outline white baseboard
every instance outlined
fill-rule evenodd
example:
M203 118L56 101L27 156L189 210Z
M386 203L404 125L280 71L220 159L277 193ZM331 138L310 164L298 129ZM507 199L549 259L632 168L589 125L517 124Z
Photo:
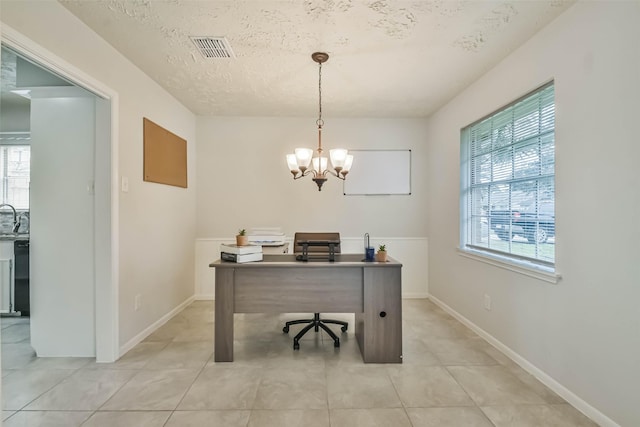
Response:
M429 297L428 293L424 293L420 292L421 293L403 293L401 296L402 299L425 299L429 298Z
M215 300L215 296L212 294L197 294L199 295L195 295L194 298L196 300Z
M195 300L195 296L191 296L184 301L172 310L135 336L126 343L120 347L118 358L125 354L134 347L176 315Z
M504 344L434 296L429 295L428 298L437 305L476 333L501 352L560 396L578 410L602 427L621 427L616 423L604 414L586 402L546 373L534 365Z

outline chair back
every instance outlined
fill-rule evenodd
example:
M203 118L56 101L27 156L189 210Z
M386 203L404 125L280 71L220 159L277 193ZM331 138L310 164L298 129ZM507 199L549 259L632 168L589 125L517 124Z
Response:
M302 241L313 240L321 240L340 241L340 233L336 232L296 232L294 236L294 247L293 249L294 253L302 253L302 245L298 242ZM310 253L328 253L329 249L328 246L310 246L308 249ZM335 246L335 253L341 253L340 243Z

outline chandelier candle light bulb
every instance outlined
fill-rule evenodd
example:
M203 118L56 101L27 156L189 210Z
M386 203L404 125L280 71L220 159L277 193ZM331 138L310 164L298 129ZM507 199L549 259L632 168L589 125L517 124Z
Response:
M315 152L311 149L303 148L296 148L293 154L288 154L286 158L289 169L293 176L294 180L312 174L312 180L318 185L318 191L321 191L322 186L327 179L327 175L330 174L340 179L345 180L353 162L353 156L348 154L348 150L344 149L333 149L329 151L331 163L333 170L329 169L329 158L322 156L323 151L322 146L322 127L325 123L322 119L322 103L321 76L322 64L328 60L329 54L322 52L316 52L312 54L312 59L319 64L319 114L316 123L318 127L318 147Z

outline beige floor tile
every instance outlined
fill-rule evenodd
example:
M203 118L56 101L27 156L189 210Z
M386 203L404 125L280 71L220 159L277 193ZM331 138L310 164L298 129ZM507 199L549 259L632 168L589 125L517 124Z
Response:
M250 411L236 410L222 410L218 411L174 411L165 427L200 427L204 426L213 427L246 427L249 419Z
M30 339L30 324L26 323L18 323L2 329L1 336L1 341L3 344L12 343L19 343L24 342L28 343Z
M173 370L142 370L136 375L101 407L102 410L149 410L154 411L175 409L187 390L191 385L200 371L193 369L177 369Z
M392 382L396 389L404 406L409 407L474 406L473 402L467 394L445 368L437 366L433 367L422 367L416 368L404 366L387 368Z
M327 409L327 390L324 366L317 367L296 365L291 367L271 369L264 372L259 386L253 408L258 409Z
M130 427L163 427L171 414L171 411L100 411L94 413L81 427Z
M134 371L95 370L84 370L76 372L45 393L26 407L27 410L96 410L137 373Z
M504 367L500 365L494 366L452 366L447 368L454 377L470 396L478 406L523 404L538 404L545 403L543 399L530 387L521 381Z
M36 357L35 352L29 343L21 343L19 344L2 344L2 370L9 370L22 369L33 361Z
M459 338L461 337L448 338L436 337L428 341L428 347L443 365L498 365L497 361L484 351L480 345L478 345L477 340L470 338Z
M328 409L319 410L317 409L294 409L292 410L252 410L249 420L248 427L276 427L293 426L316 427L330 427Z
M72 427L81 426L83 422L93 413L89 411L19 411L1 424L5 427Z
M115 362L111 363L91 363L85 366L84 369L113 369L136 370L144 368L151 359L155 357L165 348L170 344L166 341L152 342L148 342L141 342Z
M95 361L95 358L77 357L41 357L39 358L34 358L29 364L24 367L24 369L65 369L76 370L84 367Z
M267 339L255 340L238 340L234 341L234 347L233 362L223 362L217 363L213 361L214 353L207 363L207 367L212 366L241 366L264 367L269 361L268 355L271 341Z
M214 301L196 301L175 316L116 362L105 364L82 358L38 359L29 343L29 318L0 317L3 335L2 356L3 417L22 426L77 425L75 417L89 412L65 411L68 407L82 406L95 407L105 396L109 397L84 425L91 426L188 426L317 427L356 426L478 426L551 427L596 426L592 422L539 381L428 299L403 300L403 364L364 364L354 332L354 314L325 314L321 316L350 322L346 334L336 325L329 326L340 336L341 345L338 349L324 332L310 332L302 338L299 351L292 348L293 337L304 325L293 326L287 334L282 331L285 321L312 317L311 313L263 314L235 314L234 363L215 363L213 357ZM27 405L56 411L18 411ZM111 390L122 381L121 387Z
M326 366L332 370L342 369L348 366L363 367L363 360L361 352L355 336L351 333L349 333L347 338L341 335L341 346L338 348L333 347L332 343L327 344L324 350L324 357Z
M218 364L205 367L184 397L178 408L180 410L235 409L252 409L263 371L261 367L235 366L231 364L224 366Z
M596 427L597 425L574 408L567 404L559 405L531 405L509 406L493 406L481 408L493 423L497 427L509 426L528 427L537 427L541 426L550 427Z
M493 427L493 425L478 407L458 407L436 408L407 408L407 412L412 423L412 427Z
M326 348L322 341L313 344L309 341L304 342L304 347L299 350L294 350L292 346L292 338L283 334L283 338L272 341L269 346L266 355L265 364L266 368L301 367L325 368L326 364L325 356L329 356L332 350Z
M366 366L349 366L339 369L327 371L327 384L329 408L389 408L400 407L401 403L384 365L368 365Z
M153 357L144 365L144 369L159 369L163 370L172 369L200 369L207 363L213 353L213 347L211 343L207 342L172 342Z
M2 388L3 410L18 410L31 402L63 380L74 373L74 371L68 370L18 370L2 379Z
M213 350L214 331L214 327L212 323L203 323L201 324L186 328L177 333L175 337L173 338L173 342L209 342Z
M373 408L371 409L334 409L330 410L330 415L331 427L411 427L411 423L404 409L400 408Z
M421 337L405 337L403 341L403 365L409 364L412 365L421 365L430 366L443 365L440 361L431 351L428 344L429 342L429 338Z

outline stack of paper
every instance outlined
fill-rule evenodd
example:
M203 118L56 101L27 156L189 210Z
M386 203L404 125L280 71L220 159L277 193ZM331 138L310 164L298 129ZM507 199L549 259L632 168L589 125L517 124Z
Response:
M279 246L284 245L285 241L285 236L280 227L264 227L260 228L253 228L249 231L248 236L249 242L253 244L265 246Z
M224 243L220 245L221 255L221 259L225 261L229 261L238 263L242 263L258 261L262 261L263 255L262 246L253 244L241 246L234 244L228 244Z

